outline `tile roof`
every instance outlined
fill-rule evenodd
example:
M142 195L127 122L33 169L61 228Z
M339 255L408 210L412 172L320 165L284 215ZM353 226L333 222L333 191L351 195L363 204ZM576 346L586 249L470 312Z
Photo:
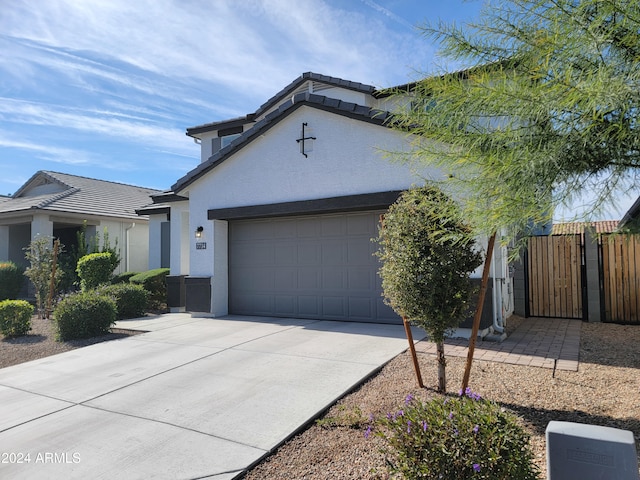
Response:
M376 90L374 86L364 84L339 78L311 72L305 72L300 76L260 106L255 113L255 117L260 115L274 106L285 98L289 96L302 84L306 81L311 81L323 83L328 85L356 91L373 95Z
M259 107L256 112L232 119L214 122L187 128L186 135L192 136L222 127L227 128L238 125L243 125L254 122L256 117L258 117L287 98L291 97L304 82L309 81L320 83L330 86L338 87L372 95L376 94L377 90L374 86L364 84L339 78L311 72L305 72L273 96Z
M150 202L150 196L162 192L158 190L61 173L49 171L39 171L17 191L15 195L6 201L0 201L0 214L32 210L43 210L90 215L134 219L139 218L135 211ZM30 187L43 180L62 186L63 190L53 193L46 193L34 195L29 195Z
M617 220L604 220L606 221L582 222L575 222L557 223L553 225L551 235L566 235L583 234L586 228L593 228L597 234L604 233L611 233L616 231L619 221Z

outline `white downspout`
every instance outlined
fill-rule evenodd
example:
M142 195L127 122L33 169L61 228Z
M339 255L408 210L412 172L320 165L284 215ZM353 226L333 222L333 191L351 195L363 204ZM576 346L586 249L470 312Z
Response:
M493 284L492 294L493 312L493 329L497 332L501 334L504 332L504 326L502 320L502 290L498 296L497 287L497 280L495 275L496 271L495 264L497 260L495 252L496 248L494 245L494 251L492 257L491 268L491 272ZM498 308L498 298L500 301L500 308Z
M130 241L129 233L130 229L134 228L136 224L134 222L129 225L130 226L125 227L125 232L124 236L125 242L125 270L123 271L127 272L130 271L129 245Z

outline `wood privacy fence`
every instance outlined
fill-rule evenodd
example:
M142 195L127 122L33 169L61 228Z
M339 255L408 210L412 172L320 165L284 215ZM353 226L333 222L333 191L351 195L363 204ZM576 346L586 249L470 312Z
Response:
M595 290L588 290L586 286L587 257L585 255L585 240L583 234L530 237L525 265L526 269L526 313L530 316L581 319L587 319L587 306L590 295L599 296L600 319L605 322L640 324L640 235L612 234L601 234L597 236L597 244L589 248L597 248L597 266L589 266L590 270L597 272L598 280Z
M640 235L612 235L601 235L600 243L601 247L601 260L603 287L604 321L624 323L631 323L640 324Z

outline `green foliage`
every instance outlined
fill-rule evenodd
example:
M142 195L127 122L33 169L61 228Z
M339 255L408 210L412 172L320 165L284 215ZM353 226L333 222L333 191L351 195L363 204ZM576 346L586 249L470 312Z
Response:
M49 236L39 236L30 242L29 246L25 248L25 256L31 265L25 269L25 274L31 281L35 288L36 306L40 314L44 319L45 303L50 292L51 278L53 273L54 259L54 251L52 247L53 239ZM62 269L56 269L54 284L54 297L59 289L59 283L63 275ZM63 245L59 244L58 254L62 253L64 249Z
M25 278L24 275L24 269L16 265L15 263L10 261L6 262L0 262L0 300L12 299L16 299L20 292L23 286Z
M93 289L102 284L110 283L113 270L112 254L108 252L103 253L94 253L86 255L78 260L77 266L76 270L80 279L82 291Z
M114 247L111 247L108 230L105 226L103 233L103 241L101 247L100 235L97 231L93 236L87 237L87 224L85 221L81 228L76 234L77 244L71 246L71 251L60 260L65 273L64 280L64 288L68 290L80 284L80 280L77 274L77 265L79 260L86 255L94 253L111 253L112 272L119 266L121 259L117 238Z
M169 273L169 268L159 268L137 274L130 278L130 282L134 284L141 285L150 293L149 303L149 307L153 309L159 308L167 303L167 290L166 277Z
M31 328L31 318L34 311L34 307L26 301L22 300L5 300L0 302L0 333L7 337L26 335Z
M419 160L453 174L446 182L449 189L470 194L465 206L466 215L475 230L488 235L507 226L509 238L528 232L533 224L550 222L556 206L568 204L585 193L594 195L583 217L595 215L613 202L612 192L636 184L640 157L640 131L637 120L640 103L640 3L636 0L605 1L599 0L504 0L485 4L479 20L470 25L426 24L424 34L439 43L446 62L470 67L462 73L436 75L417 83L410 102L406 101L407 90L395 92L406 108L395 117L394 126L416 134L414 154Z
M109 328L116 322L117 310L115 301L110 297L98 294L95 290L70 295L61 300L55 308L53 314L57 330L57 339L63 341L86 338L103 335L109 333Z
M501 409L499 405L482 399L468 389L463 396L455 397L439 397L427 402L418 401L409 394L400 410L374 421L367 431L366 436L374 432L387 442L388 465L392 472L408 479L432 479L455 480L465 479L532 480L539 478L529 443L529 436L518 423L517 417Z
M130 282L130 278L134 276L139 274L141 272L126 272L115 275L114 276L111 281L112 284L128 283Z
M97 288L97 294L108 296L116 302L118 319L124 319L141 317L145 314L148 304L149 292L146 291L143 286L126 283L118 283L120 284L105 285Z
M456 328L466 316L474 290L469 275L482 263L482 257L475 247L475 240L471 237L469 228L459 220L459 211L455 203L441 191L436 188L427 186L408 190L391 206L385 215L377 239L380 248L377 254L382 263L379 273L382 279L385 302L393 308L396 313L425 329L434 342L442 342L449 331Z

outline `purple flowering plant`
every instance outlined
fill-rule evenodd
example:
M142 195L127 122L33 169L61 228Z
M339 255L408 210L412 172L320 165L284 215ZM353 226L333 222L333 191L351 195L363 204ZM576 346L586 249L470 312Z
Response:
M410 394L406 396L400 408L374 419L369 425L365 434L367 438L374 434L384 439L387 445L385 452L390 473L401 478L458 480L463 479L507 479L530 480L538 479L539 472L534 464L528 435L519 424L516 416L504 410L497 404L484 399L476 393L468 389L457 396L438 396L425 402Z

